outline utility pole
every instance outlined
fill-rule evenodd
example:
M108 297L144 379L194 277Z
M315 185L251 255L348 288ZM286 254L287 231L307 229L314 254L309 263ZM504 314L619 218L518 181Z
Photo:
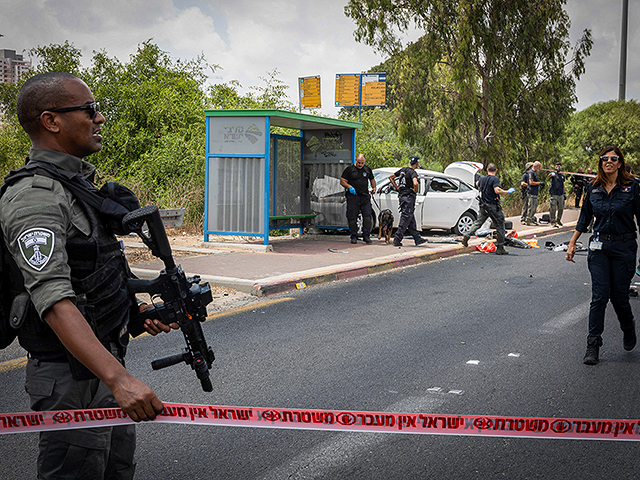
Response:
M627 42L628 20L628 0L623 0L622 11L621 43L620 63L619 86L619 91L618 100L625 100L626 94L626 77L627 55Z

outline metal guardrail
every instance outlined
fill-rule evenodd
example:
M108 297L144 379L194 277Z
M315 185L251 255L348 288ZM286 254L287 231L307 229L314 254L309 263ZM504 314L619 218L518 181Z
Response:
M161 209L159 210L162 221L165 228L178 228L182 227L185 213L185 208L179 208L177 209Z

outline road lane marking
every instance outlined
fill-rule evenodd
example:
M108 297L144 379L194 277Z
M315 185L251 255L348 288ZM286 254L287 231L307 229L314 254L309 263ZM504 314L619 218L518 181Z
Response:
M290 480L320 478L329 478L332 473L351 464L355 458L368 452L383 442L389 441L388 436L383 433L337 433L316 446L289 460L280 466L266 473L261 479L266 480L280 480L284 478ZM444 403L446 397L430 397L411 397L391 405L388 410L392 412L414 411L419 412L434 411Z
M262 301L254 303L233 309L223 311L212 314L206 317L206 321L210 320L223 317L234 315L236 314L258 309L287 301L294 300L294 297L284 297L270 300Z
M27 362L27 357L23 357L5 361L0 363L0 373L2 373L19 368L21 368L25 366Z
M572 309L567 311L543 324L540 329L540 333L553 334L559 331L567 328L583 320L588 317L589 307L589 302L587 302L578 305Z

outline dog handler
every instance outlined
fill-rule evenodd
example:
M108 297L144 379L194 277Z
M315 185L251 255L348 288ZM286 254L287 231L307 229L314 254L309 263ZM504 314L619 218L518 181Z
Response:
M410 166L404 167L393 174L389 178L390 182L399 194L399 204L401 215L396 233L392 244L397 247L402 246L402 240L406 230L413 237L416 246L420 245L428 241L421 237L420 233L417 229L414 215L416 198L419 188L417 173L415 171L419 166L419 157L415 156L410 159Z
M632 350L637 342L634 319L628 296L629 289L636 267L637 233L640 222L640 186L625 169L624 155L618 147L610 146L600 152L597 176L587 185L585 197L575 231L568 245L566 260L573 262L576 249L576 242L582 233L587 232L590 222L595 218L587 259L592 281L592 296L589 315L589 328L586 353L582 362L588 365L596 365L599 360L599 348L602 344L606 306L611 299L623 334L623 348L628 351Z
M372 210L370 197L369 193L374 194L376 190L376 184L372 170L365 163L365 158L364 154L358 154L354 165L351 165L344 170L341 176L340 182L341 186L345 188L345 193L347 205L347 209L346 213L352 244L357 244L358 232L357 219L359 214L363 216L362 233L363 241L367 244L372 244L370 237L372 225ZM368 189L369 182L371 186L370 193Z

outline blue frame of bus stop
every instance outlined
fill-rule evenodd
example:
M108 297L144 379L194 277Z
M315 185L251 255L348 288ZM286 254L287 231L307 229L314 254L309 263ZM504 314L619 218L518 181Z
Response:
M204 223L204 241L207 242L209 235L231 235L264 238L264 245L269 245L270 217L270 201L271 169L270 146L271 138L303 139L305 130L326 130L330 129L351 130L351 165L355 162L356 129L362 128L362 123L293 112L268 109L250 109L246 110L205 110L206 122L205 151L205 200ZM210 194L209 175L209 163L212 158L259 158L264 160L264 211L262 220L264 233L233 231L209 230L209 198ZM263 153L242 154L224 153L210 153L210 119L215 117L264 117L265 133L269 132L265 137ZM271 134L270 130L272 126L299 130L299 137ZM277 167L277 141L274 150L274 178L273 189L275 203ZM286 229L299 226L302 234L303 224L298 225L287 225ZM303 147L301 153L300 163L303 164ZM299 181L304 182L303 177Z

